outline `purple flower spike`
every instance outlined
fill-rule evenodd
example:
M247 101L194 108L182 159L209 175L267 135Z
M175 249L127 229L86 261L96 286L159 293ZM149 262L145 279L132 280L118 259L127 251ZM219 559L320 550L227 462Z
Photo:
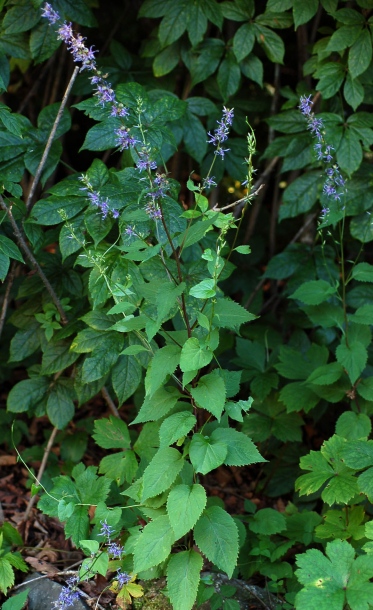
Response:
M118 569L117 571L117 575L116 577L118 581L118 583L120 587L121 588L130 582L131 578L131 576L130 575L126 573L121 571L121 569Z
M60 20L60 16L53 8L49 3L45 3L44 7L43 8L42 17L46 18L52 26L55 23Z
M208 132L209 140L206 142L213 144L216 148L215 155L218 155L224 158L225 153L229 151L229 149L223 149L221 146L222 143L228 139L229 132L229 128L232 124L234 115L234 109L228 109L223 107L222 117L222 121L217 121L218 125L218 129L215 129L214 133Z

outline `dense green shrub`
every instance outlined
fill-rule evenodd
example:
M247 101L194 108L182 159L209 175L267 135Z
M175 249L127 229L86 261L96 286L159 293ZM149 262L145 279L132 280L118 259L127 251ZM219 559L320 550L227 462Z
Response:
M141 591L134 574L146 580L167 574L167 591L175 610L187 610L211 596L213 590L199 579L204 560L231 576L261 575L287 608L367 609L372 606L372 444L373 384L371 328L373 321L372 207L373 79L371 24L373 20L373 1L304 0L148 0L138 2L97 7L83 1L58 0L45 9L38 0L4 3L0 36L0 86L4 92L0 112L0 170L1 180L0 277L4 281L0 331L2 335L1 378L8 381L7 410L0 410L2 441L11 443L7 431L13 417L15 445L27 434L26 419L46 415L58 434L63 465L54 461L33 491L41 493L38 509L63 521L66 535L87 554L77 580L119 570L112 586L122 606ZM207 495L206 475L223 465L243 467L261 507L246 499L244 514L230 515L221 500ZM22 568L20 556L12 554L5 535L0 586L5 591L14 583L12 566ZM91 422L78 410L101 392L113 415ZM108 451L96 466L83 464L88 441ZM235 607L234 602L214 596L211 607ZM33 447L21 459L40 456L40 448ZM67 589L75 595L77 579ZM69 434L73 421L78 433Z

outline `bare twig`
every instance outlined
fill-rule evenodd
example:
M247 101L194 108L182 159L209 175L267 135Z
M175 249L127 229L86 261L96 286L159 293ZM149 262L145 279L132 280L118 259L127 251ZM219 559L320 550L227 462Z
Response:
M120 417L119 412L106 387L105 386L101 389L101 393L110 410L113 414L114 416L119 418Z
M6 212L12 226L14 234L20 247L38 274L50 295L60 315L62 324L65 325L68 323L68 319L59 299L49 281L28 246L13 216L11 209L7 207L1 195L0 197L0 207Z
M10 267L10 270L7 277L7 282L2 306L0 314L0 338L3 329L7 311L11 289L13 285L17 265L16 261L13 260Z
M239 205L242 209L244 206L249 200L249 198L255 197L264 186L264 184L260 184L260 186L255 190L251 191L250 195L243 198L225 206L221 207L222 208L217 207L218 203L212 208L210 208L214 211L224 211L231 208L235 207Z
M272 172L276 166L280 158L281 157L277 156L272 159L258 179L254 184L252 191L257 192L261 186ZM235 209L235 216L238 217L240 216L241 210L246 204L242 203Z
M45 149L38 167L27 198L26 205L27 213L31 210L33 205L32 201L35 191L40 179L41 174L43 170L56 132L69 96L71 89L79 71L79 67L75 67L64 95L54 123L47 141Z
M58 427L54 427L51 434L47 444L44 450L44 453L40 467L35 480L39 483L46 467L47 461L55 438L58 431ZM29 501L22 519L23 522L27 521L32 508L36 501L37 495L33 495Z

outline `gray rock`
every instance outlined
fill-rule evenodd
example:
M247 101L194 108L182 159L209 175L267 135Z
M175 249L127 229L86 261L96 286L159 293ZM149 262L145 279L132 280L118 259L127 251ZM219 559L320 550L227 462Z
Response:
M26 577L21 589L22 590L23 586L29 588L28 599L28 610L50 610L54 607L53 602L57 601L63 587L62 585L51 580L47 577L39 578L43 575L38 572L34 572ZM71 606L71 610L87 610L88 606L80 599L75 601L73 606Z

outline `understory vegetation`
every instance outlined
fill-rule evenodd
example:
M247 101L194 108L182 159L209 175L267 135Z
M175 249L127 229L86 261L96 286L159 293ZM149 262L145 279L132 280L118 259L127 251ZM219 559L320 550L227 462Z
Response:
M166 577L165 593L175 610L189 610L209 601L211 610L239 610L232 586L216 593L206 572L217 572L258 584L274 596L276 608L303 610L367 610L373 607L373 418L373 172L372 167L373 121L373 0L145 0L101 2L97 0L2 0L1 4L0 57L0 376L3 388L0 414L1 464L8 464L4 481L22 471L29 494L23 516L9 509L0 530L0 590L4 595L4 610L22 610L27 596L12 589L30 567L24 559L34 518L61 524L68 549L78 549L82 560L66 577L56 608L65 609L80 597L82 583L99 583L108 607L130 608L133 600L143 595L143 582Z

